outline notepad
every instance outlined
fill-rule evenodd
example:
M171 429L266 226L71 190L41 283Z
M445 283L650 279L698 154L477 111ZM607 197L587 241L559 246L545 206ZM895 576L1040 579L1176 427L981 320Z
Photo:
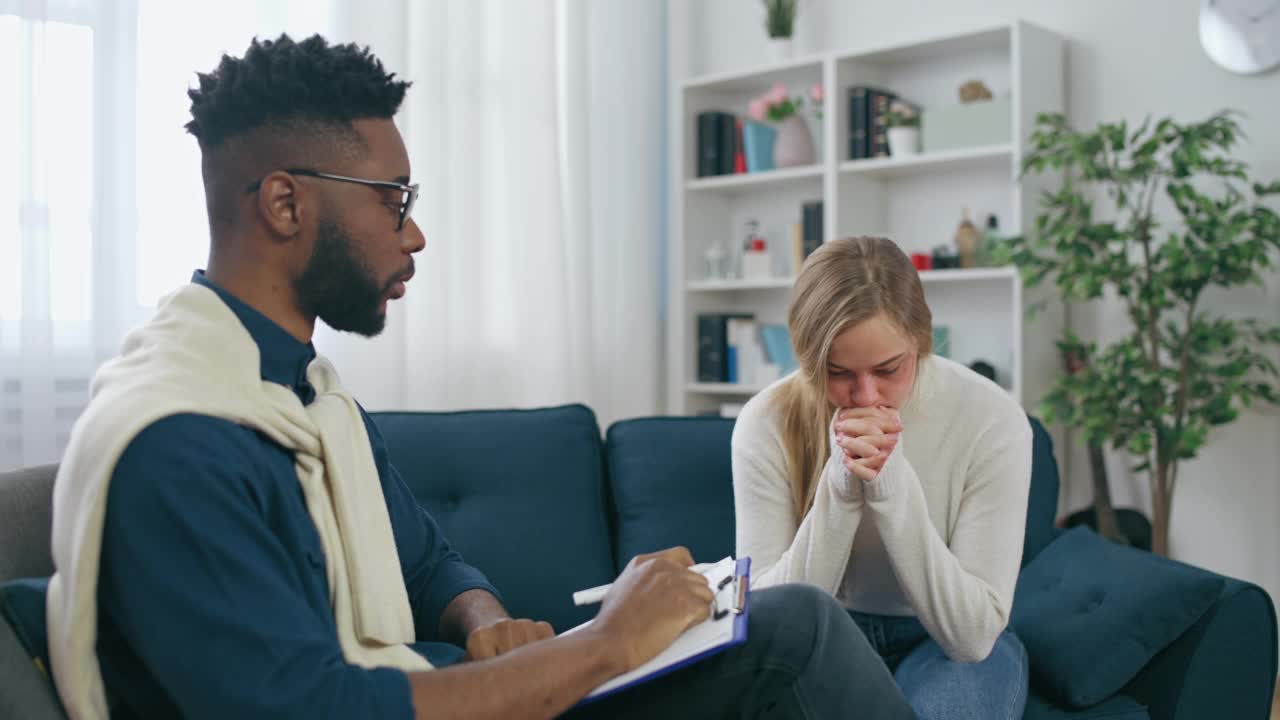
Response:
M673 644L653 658L635 669L614 678L591 691L579 704L589 703L664 675L745 642L747 635L750 559L727 557L703 572L716 596L712 611L707 620L691 628L677 638ZM564 633L569 634L590 626L593 619Z

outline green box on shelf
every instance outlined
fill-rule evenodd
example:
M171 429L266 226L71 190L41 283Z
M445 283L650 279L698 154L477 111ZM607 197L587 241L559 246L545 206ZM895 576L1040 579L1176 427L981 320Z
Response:
M1012 138L1012 107L1011 98L1007 96L990 100L942 107L925 109L921 115L921 128L922 152L927 153L1009 143Z

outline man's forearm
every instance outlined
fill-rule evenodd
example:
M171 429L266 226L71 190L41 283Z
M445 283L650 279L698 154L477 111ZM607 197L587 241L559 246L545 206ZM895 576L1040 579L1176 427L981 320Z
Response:
M589 629L531 644L492 659L456 665L435 671L409 675L416 718L455 717L479 720L502 719L540 720L554 717L565 711L594 688L624 671L624 658L601 636Z
M438 629L439 637L445 641L465 647L470 633L476 629L510 617L507 611L494 595L484 589L473 589L461 593L450 602L442 613Z

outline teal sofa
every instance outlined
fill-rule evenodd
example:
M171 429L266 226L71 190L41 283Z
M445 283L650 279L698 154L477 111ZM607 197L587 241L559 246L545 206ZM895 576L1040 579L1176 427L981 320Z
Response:
M615 423L603 438L593 412L574 405L536 410L374 414L395 466L462 556L489 576L514 615L549 620L559 632L589 619L594 609L572 606L571 592L611 580L632 555L678 544L689 547L697 560L714 560L734 553L734 524L729 447L733 421L716 418L645 418ZM1267 719L1277 671L1276 615L1270 597L1258 586L1125 548L1112 549L1080 529L1065 534L1054 526L1059 480L1050 438L1034 419L1035 448L1023 563L1013 621L1032 658L1032 693L1025 716L1028 720L1106 718L1113 720ZM0 582L49 575L48 527L53 467L0 475ZM31 630L0 622L0 717L62 718L47 682L30 661ZM1153 606L1172 602L1168 613Z

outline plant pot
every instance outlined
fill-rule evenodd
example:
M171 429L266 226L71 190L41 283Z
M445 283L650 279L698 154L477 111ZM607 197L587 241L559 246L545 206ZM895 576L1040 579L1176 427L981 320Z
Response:
M917 155L919 151L920 132L918 127L902 126L888 128L887 135L891 157L901 157Z
M793 45L791 37L782 37L778 38L770 37L767 42L767 56L769 61L776 63L791 59L793 52Z
M807 123L798 115L792 115L783 121L779 127L774 146L774 164L776 168L792 167L813 164L816 160L816 154L812 138Z

